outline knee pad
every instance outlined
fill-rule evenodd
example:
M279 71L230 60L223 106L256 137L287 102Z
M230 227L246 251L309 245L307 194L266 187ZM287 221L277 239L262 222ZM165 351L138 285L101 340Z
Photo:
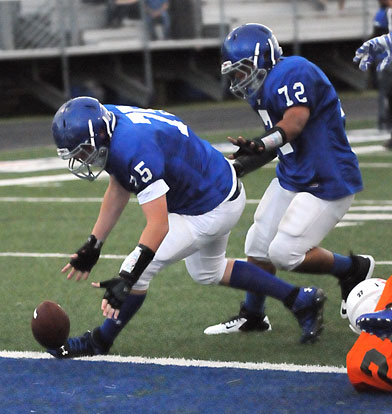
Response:
M287 241L283 243L278 239L280 238L275 238L272 242L269 247L269 256L270 260L274 265L278 269L290 271L294 269L302 263L305 257L305 253L295 251L293 243L287 243Z
M201 267L203 266L195 266L187 262L186 261L186 266L189 273L193 280L197 283L205 285L214 284L219 284L223 276L227 262L226 258L219 266L215 266L208 269L207 266Z

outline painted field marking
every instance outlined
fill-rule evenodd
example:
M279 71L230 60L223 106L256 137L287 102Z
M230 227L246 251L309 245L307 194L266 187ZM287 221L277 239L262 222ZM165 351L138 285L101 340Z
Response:
M0 257L9 257L32 258L61 258L70 259L71 253L65 253L33 252L0 252ZM128 256L126 255L102 254L99 259L116 260L123 260ZM376 265L385 265L390 266L392 265L392 261L376 261ZM245 261L247 259L244 257L233 258L236 260L241 260Z
M77 358L74 360L84 360L94 362L132 363L139 364L152 364L164 366L198 367L217 368L229 368L251 370L267 370L314 373L346 373L346 368L344 367L285 364L260 363L244 362L193 360L174 358L152 358L133 356L105 355L107 356L100 355L100 356ZM34 352L0 351L0 358L27 359L53 359L53 357L46 353Z

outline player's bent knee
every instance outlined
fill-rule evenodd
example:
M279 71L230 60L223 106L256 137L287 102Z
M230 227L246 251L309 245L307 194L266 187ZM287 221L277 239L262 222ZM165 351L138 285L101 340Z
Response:
M275 243L271 243L269 250L269 258L276 268L283 270L291 271L301 264L304 259L305 254L301 253L297 253L293 251L290 245L284 246L281 244Z
M189 272L191 277L196 283L204 285L217 284L219 284L221 280L223 275L217 272Z

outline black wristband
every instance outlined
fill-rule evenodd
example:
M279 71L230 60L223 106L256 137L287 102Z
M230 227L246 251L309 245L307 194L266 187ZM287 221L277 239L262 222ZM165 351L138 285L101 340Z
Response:
M139 250L139 256L131 272L128 272L124 270L120 271L119 275L128 282L129 287L132 287L137 281L141 275L153 259L155 255L155 252L147 246L143 245L144 244L139 243L137 247Z

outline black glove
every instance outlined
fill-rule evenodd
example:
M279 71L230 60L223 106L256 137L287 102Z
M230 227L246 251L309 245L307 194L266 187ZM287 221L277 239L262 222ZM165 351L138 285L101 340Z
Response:
M245 142L243 142L239 140L237 140L237 142L232 144L238 146L239 148L236 152L232 154L231 158L234 159L235 159L241 156L248 155L252 155L255 153L254 149L251 148L251 141L249 140L245 140Z
M130 293L131 287L125 279L118 277L110 279L99 283L101 288L106 288L106 291L102 299L106 299L113 309L120 309L125 300Z
M95 235L90 235L86 243L76 252L78 256L70 260L70 264L76 269L83 272L87 271L89 272L99 259L101 249L103 242L96 239Z
M236 172L238 178L240 178L249 173L265 165L274 159L277 155L277 151L264 151L258 154L241 155L234 160L233 166Z
M275 126L260 136L250 140L246 140L241 137L235 140L230 138L230 142L234 145L238 146L239 150L231 156L232 159L236 159L241 156L246 156L256 154L261 154L265 152L273 151L275 152L280 146L284 145L287 141L287 137L285 132L281 127Z

